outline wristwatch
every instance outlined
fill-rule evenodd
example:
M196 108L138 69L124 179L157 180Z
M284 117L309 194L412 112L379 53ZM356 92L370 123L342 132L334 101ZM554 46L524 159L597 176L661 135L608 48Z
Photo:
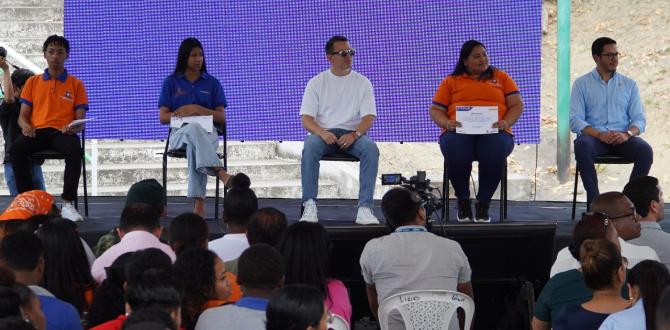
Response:
M358 131L354 131L354 135L355 134L357 138L359 138L363 135L362 133Z
M626 131L626 132L629 136L630 137L634 137L635 135L633 131L629 129L629 130Z

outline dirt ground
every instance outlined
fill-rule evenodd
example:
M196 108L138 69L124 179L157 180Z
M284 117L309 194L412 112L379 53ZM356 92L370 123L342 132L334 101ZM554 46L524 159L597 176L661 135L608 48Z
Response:
M668 112L670 89L670 1L664 0L643 1L619 0L604 1L594 0L572 1L571 34L571 81L595 67L589 48L593 40L604 35L616 39L621 56L618 71L637 81L647 116L647 128L642 137L654 148L654 162L650 174L660 179L662 187L670 187L670 142L666 137L670 127ZM574 169L574 156L571 165L570 179L562 184L558 181L556 161L556 125L557 121L556 104L556 82L557 9L555 1L544 1L543 5L548 15L546 31L542 38L541 119L541 143L537 145L517 145L508 162L510 174L530 178L533 188L520 199L559 201L572 199ZM400 172L410 174L418 169L427 171L433 180L441 179L443 160L436 143L414 143L410 144L384 143L380 145L383 159L380 163L380 173ZM632 165L603 165L598 167L600 191L621 190L627 181ZM585 194L580 182L578 200L585 200ZM516 188L510 185L510 192Z

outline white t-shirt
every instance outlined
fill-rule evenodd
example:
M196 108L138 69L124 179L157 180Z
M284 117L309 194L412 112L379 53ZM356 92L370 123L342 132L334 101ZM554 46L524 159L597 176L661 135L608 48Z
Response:
M621 248L621 255L628 260L628 270L643 260L652 260L659 261L659 258L656 252L651 248L647 246L638 246L628 243L620 237L619 241ZM574 258L567 247L561 249L558 253L555 261L551 268L550 277L553 277L555 274L573 269L577 269L581 267L580 262Z
M371 115L376 116L376 106L371 82L364 76L352 70L347 76L336 76L329 69L318 74L309 81L305 89L301 106L300 115L308 115L314 117L317 124L324 129L332 129L336 128L354 130L364 116Z
M210 241L208 244L208 249L214 252L225 262L237 259L245 249L249 247L249 244L245 233L241 234L226 234L222 237L218 239Z

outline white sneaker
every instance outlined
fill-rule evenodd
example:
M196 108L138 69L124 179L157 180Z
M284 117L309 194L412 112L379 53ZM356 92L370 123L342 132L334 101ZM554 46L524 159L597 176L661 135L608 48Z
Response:
M375 216L370 208L366 207L359 207L358 210L357 217L355 221L355 223L362 225L368 225L379 224L379 221Z
M72 203L63 203L61 209L61 217L76 222L80 222L84 220L82 216L77 211Z
M314 200L310 199L303 203L303 212L302 216L299 221L316 222L318 222L317 212L317 206Z

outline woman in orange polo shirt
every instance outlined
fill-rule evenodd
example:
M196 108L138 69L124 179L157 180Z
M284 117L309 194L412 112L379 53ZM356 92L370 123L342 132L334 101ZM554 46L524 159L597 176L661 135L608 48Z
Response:
M488 212L490 201L501 179L501 173L507 157L512 151L514 146L511 128L523 112L523 104L518 88L513 80L504 72L490 65L486 48L480 41L470 40L463 44L458 61L452 73L443 80L436 91L430 111L431 118L442 130L439 142L441 150L445 158L449 180L454 188L458 203L457 220L461 222L491 222ZM498 121L492 124L491 128L497 128L499 132L491 134L464 134L456 133L456 128L462 125L456 119L456 108L460 106L496 106L498 110ZM475 216L473 217L470 198L469 181L472 165L476 159L479 163L479 187L475 204Z

